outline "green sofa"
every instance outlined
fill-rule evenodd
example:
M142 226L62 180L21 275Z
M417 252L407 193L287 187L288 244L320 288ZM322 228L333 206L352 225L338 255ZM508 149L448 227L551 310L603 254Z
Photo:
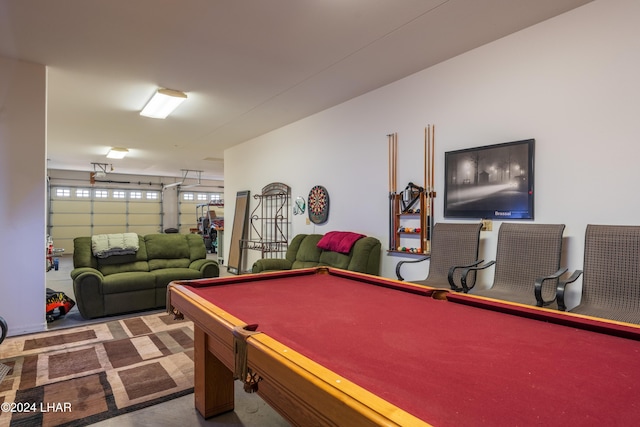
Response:
M98 258L93 254L91 237L79 237L74 239L74 249L73 258L74 268L71 272L76 303L82 317L88 319L165 307L166 303L166 288L171 281L215 277L219 277L219 267L217 262L206 258L207 253L202 236L195 234L152 234L138 237L139 249L133 254L115 255L104 258Z
M363 237L356 241L348 254L320 249L317 245L324 235L318 234L299 234L294 237L289 245L284 259L265 258L256 261L252 267L252 273L259 273L268 271L297 269L321 266L326 266L375 275L379 275L381 254L381 242L373 237Z

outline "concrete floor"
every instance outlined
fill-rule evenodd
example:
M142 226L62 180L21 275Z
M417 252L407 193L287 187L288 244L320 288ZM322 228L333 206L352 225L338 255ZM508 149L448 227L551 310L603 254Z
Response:
M194 395L190 394L167 402L93 424L91 426L108 427L172 426L203 426L256 427L289 426L287 422L281 417L257 395L245 393L240 384L236 380L235 397L235 410L206 420L201 417L194 408Z
M92 426L109 427L168 426L218 426L241 427L277 427L290 425L256 394L249 394L244 392L241 382L235 381L235 410L206 420L201 417L194 408L194 395L190 394L170 401L93 424ZM73 267L72 257L68 255L60 256L58 270L53 269L46 273L46 282L48 288L65 293L74 300L73 287L69 274ZM81 317L76 306L65 317L49 324L49 330L54 330L117 319L119 317L112 317L87 321ZM221 267L221 275L226 275L226 267ZM208 257L215 259L215 254L209 254Z

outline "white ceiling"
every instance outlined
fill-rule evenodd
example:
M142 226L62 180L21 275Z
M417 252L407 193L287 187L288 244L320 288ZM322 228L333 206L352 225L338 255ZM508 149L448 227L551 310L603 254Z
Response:
M0 0L0 55L48 65L49 69L48 118L48 168L94 171L92 162L113 164L116 172L146 175L181 176L184 169L202 171L202 179L223 179L223 152L227 148L390 83L452 57L589 2L582 0L133 0ZM189 99L166 120L144 118L137 114L158 86L187 92ZM123 160L107 160L104 155L111 146L127 147L131 154Z

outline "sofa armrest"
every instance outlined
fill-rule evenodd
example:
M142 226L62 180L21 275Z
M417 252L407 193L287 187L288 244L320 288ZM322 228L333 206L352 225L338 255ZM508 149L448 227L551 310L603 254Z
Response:
M89 267L80 267L72 270L70 274L71 278L75 281L77 277L84 273L89 273L94 274L100 278L101 281L104 277L100 271L96 269Z
M347 269L353 271L374 275L379 275L380 270L381 250L381 242L376 238L370 236L359 239L352 248L352 256Z
M286 259L282 259L269 258L257 260L253 265L252 268L252 273L258 273L266 271L279 270L290 270L292 267L292 263Z
M104 277L98 270L88 267L83 267L72 270L71 275L73 282L73 286L74 294L78 309L83 318L89 319L104 316L104 303L102 286Z
M219 277L219 265L216 261L208 259L199 259L194 261L190 264L189 268L200 271L202 278L206 278Z

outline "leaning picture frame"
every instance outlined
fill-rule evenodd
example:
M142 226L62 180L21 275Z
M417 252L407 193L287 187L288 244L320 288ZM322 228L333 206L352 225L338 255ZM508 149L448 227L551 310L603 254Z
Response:
M535 139L516 141L445 152L445 176L444 217L457 218L501 219L534 219L534 169Z

